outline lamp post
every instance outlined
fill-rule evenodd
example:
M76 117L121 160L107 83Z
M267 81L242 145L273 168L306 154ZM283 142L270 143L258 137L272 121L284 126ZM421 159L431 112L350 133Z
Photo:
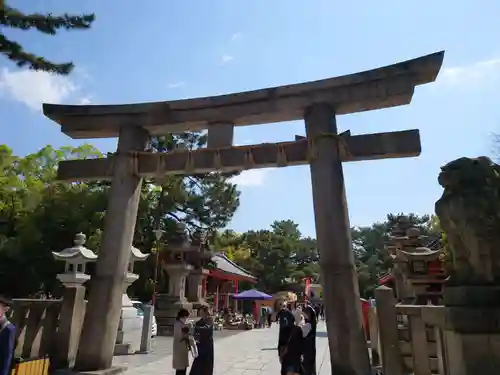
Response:
M154 230L154 232L156 240L156 252L155 263L153 289L152 302L152 306L155 307L156 305L157 283L158 281L158 268L159 264L160 246L161 242L160 241L163 235L164 231L158 228L159 229Z

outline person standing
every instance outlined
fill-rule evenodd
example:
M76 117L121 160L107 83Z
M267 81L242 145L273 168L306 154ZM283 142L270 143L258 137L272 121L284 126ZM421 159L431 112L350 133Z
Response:
M293 324L290 331L290 335L280 354L281 371L281 375L297 375L302 374L302 365L301 360L303 353L303 336L302 331L300 326Z
M267 324L268 328L271 328L272 322L272 311L271 307L267 307L267 314L266 316L267 320Z
M213 329L213 320L209 313L208 306L204 306L199 309L200 315L200 319L195 324L195 333L194 337L196 341L197 351L198 355L194 360L190 371L190 375L213 375L214 365L214 352Z
M292 331L295 326L295 318L291 311L287 307L286 303L283 303L280 310L276 315L276 319L279 325L278 350L278 354L280 358L281 358L284 351L288 344Z
M302 365L303 375L316 375L316 340L317 318L315 311L311 306L306 306L303 311L304 315L304 321L301 325L303 336L303 361Z
M4 297L0 296L0 375L10 375L12 362L15 348L15 328L13 324L7 319L6 314L10 308L11 304L10 300Z
M189 352L191 351L195 359L198 356L197 347L191 332L191 326L187 323L187 319L190 315L189 311L185 309L181 309L178 313L174 324L173 341L172 366L175 371L175 375L186 375L189 364Z

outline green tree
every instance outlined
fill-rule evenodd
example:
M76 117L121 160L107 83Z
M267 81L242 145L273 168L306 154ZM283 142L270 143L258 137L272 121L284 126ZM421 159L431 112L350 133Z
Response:
M420 216L413 213L406 214L401 213L397 214L388 214L385 221L380 223L375 223L370 226L360 227L352 227L351 234L360 287L360 292L363 297L369 297L373 295L373 290L377 287L378 278L391 270L392 262L385 250L385 246L389 238L392 229L400 216L406 216L411 224L420 229L422 234L426 235L430 234L432 223L431 218L427 215Z
M58 284L54 277L61 266L52 259L51 251L59 251L71 245L76 233L83 232L88 236L88 247L98 252L103 228L103 219L106 212L110 182L83 182L70 184L56 181L56 166L61 160L91 158L101 156L100 152L91 146L85 145L77 148L66 147L55 149L48 146L36 153L22 157L16 157L8 147L0 146L0 256L0 293L16 296L27 296L42 291L53 291ZM149 179L143 184L133 245L148 253L156 246L154 230L159 228L165 232L163 240L168 241L178 221L185 222L191 232L196 229L211 231L226 226L239 204L239 193L235 185L228 182L230 176L212 175L185 177L170 176L160 179ZM138 266L140 281L133 286L138 294L145 295L154 273L155 257L151 257L148 261ZM168 139L174 146L195 142L203 144L203 137L198 134L186 134ZM24 276L22 285L11 282L18 277L21 269Z
M20 67L26 66L30 69L49 72L62 75L66 75L70 73L75 65L71 62L58 63L48 60L41 56L25 51L22 45L6 36L4 31L8 29L27 30L34 29L44 34L50 35L54 35L62 29L69 30L85 30L90 28L95 19L95 14L71 15L67 14L59 15L32 13L25 13L18 9L8 5L2 0L0 10L0 23L3 27L3 31L0 34L0 43L1 53Z
M94 157L100 156L100 152L88 144L76 148L66 147L56 150L49 146L45 147L38 152L22 158L13 155L11 150L5 146L1 146L0 202L0 212L0 292L17 296L26 296L41 291L50 291L57 285L55 276L60 266L56 264L52 258L51 251L59 251L71 245L74 235L80 231L88 233L101 225L106 206L106 196L101 188L86 184L64 184L54 180L57 162L63 160ZM22 273L22 283L14 283L13 280L18 280Z
M310 277L317 279L319 271L316 243L314 239L302 237L297 224L290 220L274 221L269 230L250 231L240 234L227 230L219 233L216 242L216 247L228 255L233 260L258 278L258 283L257 287L268 292L272 293L285 289L292 289L303 290L303 278Z

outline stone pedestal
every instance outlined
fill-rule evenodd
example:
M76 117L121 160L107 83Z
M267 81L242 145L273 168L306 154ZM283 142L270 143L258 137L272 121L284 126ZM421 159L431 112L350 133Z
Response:
M193 304L189 302L185 295L185 291L186 279L189 273L193 270L192 266L185 264L169 264L163 266L169 276L169 289L168 294L158 294L156 298L156 305L155 314L158 330L158 336L169 336L173 334L173 327L178 311L183 308L189 311L193 310Z
M447 306L443 330L444 351L447 362L449 374L458 375L496 375L500 373L500 286L456 286L454 287L446 287L444 291L444 301Z
M65 368L69 368L73 366L77 352L85 311L85 287L81 284L74 282L64 284L65 288L63 294L58 330L56 336L57 346L58 350L54 352L51 365L58 369ZM69 280L69 275L58 275L58 279Z
M204 306L208 306L208 303L205 301L203 293L203 283L208 274L208 271L204 269L195 269L187 276L188 290L187 300L192 304L194 309L199 309Z

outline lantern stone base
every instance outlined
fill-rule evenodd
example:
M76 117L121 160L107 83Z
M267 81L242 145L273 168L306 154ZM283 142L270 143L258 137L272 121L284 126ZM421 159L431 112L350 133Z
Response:
M157 324L157 332L158 336L169 336L173 335L173 328L177 314L180 309L187 309L192 315L193 308L193 304L184 299L182 299L178 296L174 296L162 294L158 294L156 298L155 316Z
M496 286L454 286L445 288L444 299L447 306L444 319L443 339L446 359L450 374L457 375L495 375L499 373L500 365L500 303L499 294L500 288Z

